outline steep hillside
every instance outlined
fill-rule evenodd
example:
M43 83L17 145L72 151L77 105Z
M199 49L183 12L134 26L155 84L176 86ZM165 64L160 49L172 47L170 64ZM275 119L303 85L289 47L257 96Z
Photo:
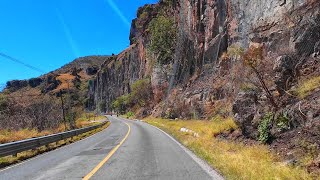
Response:
M102 63L108 60L110 56L88 56L84 57L78 58L56 70L53 71L36 78L32 78L28 80L14 80L7 82L6 89L7 91L14 92L18 91L24 88L35 88L40 89L43 93L54 92L61 89L65 90L67 88L61 88L61 86L67 86L63 84L67 81L69 81L71 87L78 83L75 81L85 81L89 80L92 76L96 74L100 67Z
M257 140L263 143L267 143L282 156L293 164L304 164L311 172L319 170L320 126L320 110L319 83L320 69L319 61L320 29L320 2L316 0L288 0L284 1L228 0L182 0L176 1L162 0L158 4L145 6L139 9L137 14L138 18L133 20L130 35L131 46L108 62L103 64L90 87L89 96L89 109L99 109L103 111L115 110L124 113L133 111L139 116L152 115L158 117L189 119L210 119L215 116L232 117L241 130L243 138ZM148 97L151 93L152 99L147 98L140 101L134 97ZM143 91L150 87L143 82L150 82L151 92ZM138 94L141 89L145 94Z
M67 64L58 69L51 72L51 73L60 74L65 73L69 71L74 68L79 69L86 70L89 68L96 68L98 69L101 65L103 63L111 56L87 56L78 58Z
M75 124L75 119L82 114L87 102L88 85L95 76L102 63L110 61L110 56L89 56L76 59L70 63L54 71L36 78L32 78L28 80L15 80L7 82L6 88L0 93L0 129L20 130L26 128L36 129L40 131L59 127L63 123L69 123L72 129Z

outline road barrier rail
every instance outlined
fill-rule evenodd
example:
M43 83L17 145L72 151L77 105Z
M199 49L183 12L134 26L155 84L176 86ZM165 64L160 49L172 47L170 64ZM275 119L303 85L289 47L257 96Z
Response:
M68 131L60 133L44 136L17 141L3 144L0 144L0 157L2 157L10 155L15 155L16 157L17 153L19 153L25 151L35 149L42 146L48 145L52 143L79 135L93 130L102 127L108 122L104 122L97 125L82 128Z

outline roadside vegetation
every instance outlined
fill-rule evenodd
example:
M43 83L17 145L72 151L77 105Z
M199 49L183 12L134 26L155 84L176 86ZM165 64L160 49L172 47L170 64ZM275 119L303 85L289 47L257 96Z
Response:
M134 111L143 107L144 107L151 101L152 97L152 89L150 81L150 79L146 78L144 79L138 80L131 85L131 93L124 95L121 96L117 98L112 102L112 109L121 114L129 113L126 115L129 117L133 116L133 112L129 111L131 110Z
M108 127L110 124L110 122L107 122L105 125L97 129L84 133L74 137L70 138L54 143L52 143L46 146L42 146L33 150L30 150L22 152L17 154L17 156L9 156L1 157L0 160L0 168L2 168L13 164L18 163L24 160L35 156L41 154L58 148L62 146L67 145L85 138L97 133ZM33 133L29 130L31 132L28 132L24 133L29 135ZM34 134L32 135L38 135L42 133L36 134L38 133L33 132ZM89 125L93 125L95 124L91 124Z
M311 93L318 88L320 88L320 76L316 76L318 77L314 77L299 83L297 87L294 91L294 93L298 95L298 97L303 99L303 98L307 97Z
M65 129L65 125L64 124L60 124L57 128L42 130L44 131L40 131L36 129L31 129L27 128L18 130L2 129L0 131L0 144L5 143L16 141L17 141L30 138L37 137L63 132L71 128L67 125L67 129ZM76 121L76 128L80 128L95 125L99 123L98 121L101 120L106 119L105 116L101 116L101 115L98 116L93 113L83 113L81 117L79 117Z
M232 131L238 129L232 118L228 118L224 119L220 117L217 117L210 121L200 120L176 120L160 119L149 117L143 120L162 129L172 135L184 145L189 148L200 157L208 162L211 166L219 171L226 179L260 179L258 180L267 179L300 179L312 179L312 177L305 171L298 167L292 167L285 164L273 153L269 150L267 146L259 144L250 145L240 142L229 141L216 136L227 131ZM199 137L193 135L187 132L182 132L180 128L187 128L199 134Z
M171 62L173 58L172 58L175 51L176 37L177 33L177 29L173 18L168 15L162 11L156 17L152 19L148 27L148 31L150 32L150 42L148 46L148 48L152 53L156 55L157 62L160 64L167 64Z

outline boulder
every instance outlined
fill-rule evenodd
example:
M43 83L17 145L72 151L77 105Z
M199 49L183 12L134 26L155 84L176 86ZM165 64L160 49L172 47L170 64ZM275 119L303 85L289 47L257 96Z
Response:
M257 128L254 122L254 119L257 111L258 99L257 94L255 91L251 90L251 91L240 92L237 97L233 105L233 106L232 110L235 117L235 123L241 128L243 135L253 138L257 137L257 132L256 128Z
M296 51L298 55L303 56L307 56L311 55L314 51L315 46L318 41L319 43L320 37L320 15L318 15L315 19L309 19L315 23L310 23L304 28L299 28L295 34L297 40L296 41L294 46Z
M93 66L89 67L86 69L86 74L92 76L90 75L94 75L98 72L98 68Z
M48 84L56 82L56 79L57 75L54 75L51 74L47 75L46 79L46 83L48 83Z
M73 67L71 70L71 75L76 76L78 76L78 71L76 67Z
M320 41L319 41L315 44L314 51L314 57L316 57L320 56Z
M291 57L287 55L283 55L285 56L280 56L277 58L275 63L273 69L276 73L275 80L276 88L281 95L283 95L285 91L289 89L289 84L292 79L295 65L296 65L296 61Z

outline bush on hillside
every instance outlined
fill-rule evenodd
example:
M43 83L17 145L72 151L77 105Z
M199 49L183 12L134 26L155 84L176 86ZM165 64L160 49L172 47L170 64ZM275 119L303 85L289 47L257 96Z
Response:
M263 73L262 72L262 68L264 68L260 66L261 63L264 58L263 53L263 47L261 46L257 47L253 46L250 46L248 50L245 52L244 53L242 57L243 63L251 69L259 80L259 82L263 90L265 91L266 95L270 102L272 106L276 109L278 109L278 106L274 98L274 97L268 87L266 82L266 78L265 78Z
M8 100L5 95L2 95L1 93L0 98L0 112L6 109L8 106L9 105Z
M161 15L159 15L150 22L148 29L150 32L150 39L149 48L151 52L157 55L158 62L161 64L166 64L170 62L173 59L174 49L176 41L176 27L172 18Z
M265 114L263 118L262 118L260 123L259 124L258 128L259 136L258 140L263 143L265 143L269 141L271 137L271 133L270 131L273 118L273 114L272 113L269 113Z
M153 96L152 93L152 89L150 79L140 79L142 80L138 80L131 85L131 93L119 97L114 100L112 104L112 108L116 111L122 114L123 114L129 109L133 107L143 107L148 103L150 102Z
M127 95L122 95L124 96L120 96L113 101L112 104L112 109L121 114L124 114L127 108L128 100L129 96Z
M130 96L129 103L133 105L137 105L141 107L143 107L152 97L152 90L151 83L149 79L141 79L143 80L138 80L132 84L131 88L132 92L131 91Z

